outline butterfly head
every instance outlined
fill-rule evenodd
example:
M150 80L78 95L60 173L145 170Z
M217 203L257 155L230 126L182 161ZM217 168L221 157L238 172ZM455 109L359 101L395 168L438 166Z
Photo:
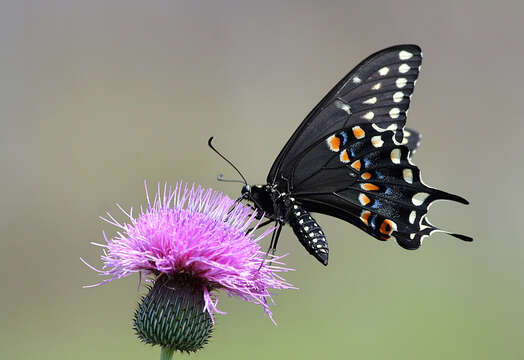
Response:
M247 184L246 184L242 187L241 191L241 195L243 199L250 199L251 195L251 186Z

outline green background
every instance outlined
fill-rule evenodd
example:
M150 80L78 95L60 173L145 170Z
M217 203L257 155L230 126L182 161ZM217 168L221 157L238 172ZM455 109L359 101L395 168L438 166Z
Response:
M275 308L276 328L257 306L221 296L220 308L229 314L217 317L215 337L194 359L523 359L524 244L522 238L523 124L523 5L516 1L342 1L338 2L226 1L60 1L4 1L0 6L0 167L1 171L0 242L0 359L158 359L159 349L140 344L131 330L131 317L139 297L136 276L93 289L81 288L100 279L79 261L80 255L98 267L100 251L88 243L102 240L102 229L112 235L115 229L97 219L107 211L124 220L115 202L127 208L144 204L143 181L196 182L238 196L240 185L215 182L217 173L235 176L229 167L206 147L207 138L214 134L217 147L230 156L252 183L263 183L273 159L304 116L347 71L372 52L397 43L418 43L424 50L423 68L407 122L425 135L415 158L428 184L468 197L471 206L441 202L431 209L431 222L475 236L471 245L437 233L417 252L404 251L393 242L379 243L351 225L325 216L318 216L331 244L330 266L325 269L304 251L287 226L278 251L290 254L286 262L297 271L285 277L301 290L281 292Z

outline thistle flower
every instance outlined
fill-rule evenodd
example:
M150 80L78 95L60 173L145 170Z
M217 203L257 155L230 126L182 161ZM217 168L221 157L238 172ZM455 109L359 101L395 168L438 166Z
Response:
M92 243L105 249L101 258L104 264L101 270L84 263L103 276L108 277L96 286L137 273L140 279L145 275L153 278L149 293L143 298L136 312L134 324L139 338L146 343L161 345L167 359L174 350L191 352L198 350L208 341L214 322L214 313L225 314L216 308L218 303L217 291L222 290L230 295L262 306L266 314L273 320L269 306L274 303L269 289L289 289L294 287L277 274L289 271L280 260L283 256L272 256L264 262L265 253L257 242L274 230L270 228L257 237L254 233L259 223L252 209L210 189L192 186L178 182L173 190L165 184L162 191L159 186L152 203L146 191L147 208L134 218L132 208L128 213L118 206L127 215L129 222L120 223L107 212L107 218L101 218L119 229L116 236L108 239L104 232L105 244Z

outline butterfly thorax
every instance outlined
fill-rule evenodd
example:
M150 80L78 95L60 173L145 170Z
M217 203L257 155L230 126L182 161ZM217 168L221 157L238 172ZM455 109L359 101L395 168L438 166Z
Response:
M286 222L287 209L289 206L289 197L285 193L281 193L273 187L269 185L253 185L250 189L248 200L252 201L255 208L258 212L260 216L264 216L272 220L277 220L283 223Z
M326 238L323 231L316 221L304 207L288 194L283 192L279 192L274 186L266 185L257 185L250 188L249 198L260 215L276 221L282 224L289 223L300 242L309 253L317 258L322 264L327 265L329 252Z

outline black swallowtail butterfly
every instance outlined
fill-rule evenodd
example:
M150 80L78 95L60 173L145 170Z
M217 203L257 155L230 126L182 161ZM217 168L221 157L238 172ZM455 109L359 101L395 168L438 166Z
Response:
M275 222L277 227L269 247L274 253L283 224L289 223L298 239L305 249L324 265L328 264L328 245L324 232L310 213L315 212L329 215L349 222L376 238L384 241L394 237L400 246L410 250L419 248L424 238L437 231L443 231L429 223L426 217L430 204L437 200L445 199L467 204L465 198L429 187L422 182L419 168L411 162L411 156L418 146L420 137L418 132L404 127L412 93L419 73L422 57L421 49L415 45L399 45L382 50L366 58L339 82L308 115L288 141L274 162L268 175L266 185L249 186L242 175L245 185L242 189L241 199L251 202L256 209L268 219L264 224ZM473 241L469 236L445 232L464 241Z

